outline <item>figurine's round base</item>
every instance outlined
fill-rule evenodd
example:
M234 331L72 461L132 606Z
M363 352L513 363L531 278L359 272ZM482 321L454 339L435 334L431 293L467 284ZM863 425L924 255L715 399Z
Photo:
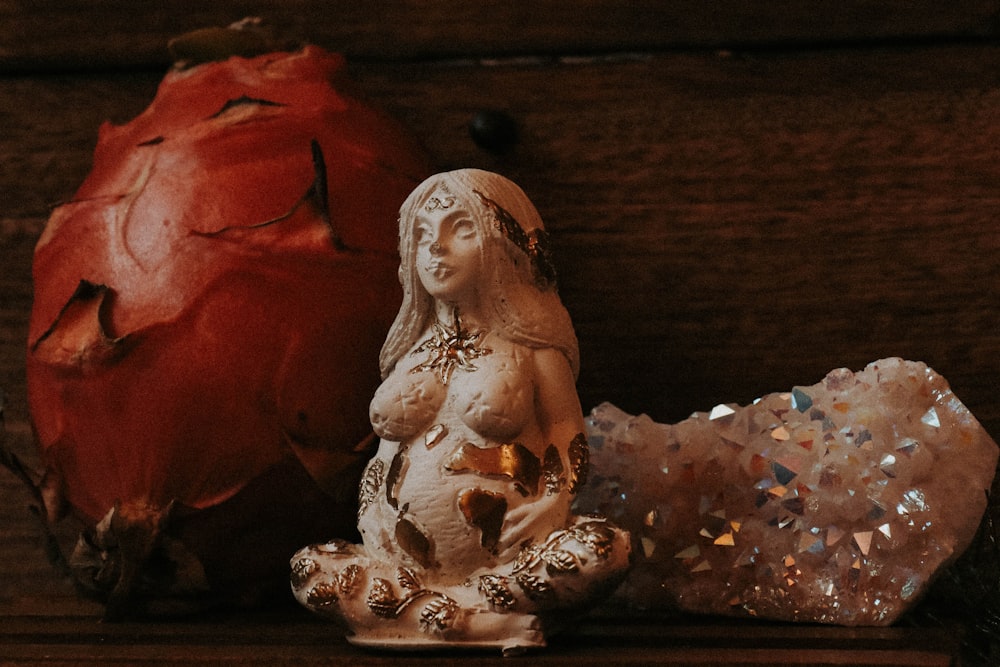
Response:
M450 650L489 651L500 650L504 656L510 656L522 654L531 648L537 648L545 645L511 645L509 640L488 640L458 641L412 638L386 638L368 637L352 635L345 638L352 645L367 649L403 652L418 651L446 651Z

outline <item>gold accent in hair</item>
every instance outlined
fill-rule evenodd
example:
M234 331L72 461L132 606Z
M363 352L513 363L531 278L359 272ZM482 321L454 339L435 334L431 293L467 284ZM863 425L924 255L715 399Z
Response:
M549 236L545 230L540 228L526 232L512 215L496 202L477 190L473 190L483 205L492 213L495 226L504 236L518 247L531 261L536 283L540 289L544 289L555 284L556 276L555 269L551 259L550 243Z

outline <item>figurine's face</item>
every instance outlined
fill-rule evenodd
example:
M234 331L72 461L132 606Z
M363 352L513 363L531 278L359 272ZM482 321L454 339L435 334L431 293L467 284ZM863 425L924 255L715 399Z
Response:
M429 294L437 299L460 305L474 297L480 276L482 238L463 201L441 190L435 190L417 215L413 232L416 246L416 268L420 281Z

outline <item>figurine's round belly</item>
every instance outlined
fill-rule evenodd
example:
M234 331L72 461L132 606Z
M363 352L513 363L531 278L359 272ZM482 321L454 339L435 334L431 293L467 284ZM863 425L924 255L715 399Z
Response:
M497 555L515 537L504 533L505 520L509 511L535 499L538 493L538 458L522 445L480 442L475 445L462 432L449 434L428 448L420 438L407 448L394 500L401 512L395 531L395 541L399 547L421 565L441 568L444 573L464 576L476 568L493 564Z
M403 552L415 565L461 578L480 567L495 565L528 539L542 539L549 523L562 520L561 512L527 520L528 506L546 494L541 478L545 441L535 417L535 385L530 350L501 339L490 338L472 367L458 365L442 377L440 369L416 354L387 378L371 403L372 424L384 443L379 455L385 472L378 516L363 516L359 526L367 542L391 552Z

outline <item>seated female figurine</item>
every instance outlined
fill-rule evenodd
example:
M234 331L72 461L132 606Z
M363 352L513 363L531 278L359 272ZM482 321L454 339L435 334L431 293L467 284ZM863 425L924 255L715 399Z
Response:
M381 444L362 477L359 496L359 524L363 545L339 541L303 548L292 560L293 592L311 610L347 620L357 644L405 647L433 645L497 646L509 651L544 644L544 636L580 613L621 581L629 566L629 536L599 517L574 517L569 507L587 477L588 449L582 412L575 388L579 352L570 319L558 296L545 233L537 211L517 185L495 174L468 169L431 176L409 196L400 211L402 306L381 353L383 382L371 402L370 417Z

